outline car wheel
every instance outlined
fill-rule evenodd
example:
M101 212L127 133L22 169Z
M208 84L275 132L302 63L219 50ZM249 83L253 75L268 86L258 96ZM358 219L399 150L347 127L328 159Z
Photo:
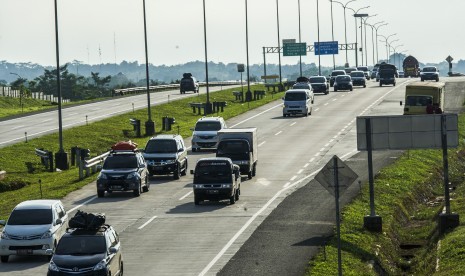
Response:
M366 84L364 84L363 87L366 88Z
M148 192L150 188L150 184L148 180L148 178L146 175L145 182L145 186L143 188L143 192Z
M141 192L141 183L139 183L138 187L134 190L133 191L133 195L137 197L140 196Z
M422 77L421 79L422 83L424 80Z
M351 86L349 90L352 91L353 91L353 88Z
M252 171L248 172L247 176L248 174L248 179L252 179L253 175L252 176Z
M0 256L1 262L3 263L7 263L9 258L9 255L4 255L6 256Z
M337 92L338 91L336 87L334 88L334 92Z
M105 191L103 190L98 190L97 192L97 196L100 198L104 197Z
M124 266L123 262L120 262L120 272L118 276L123 276L124 272Z
M184 170L181 171L181 176L185 176L187 174L188 168L188 162L186 159L185 163Z
M256 164L254 164L252 171L252 177L255 177L256 175Z
M305 111L305 117L308 117L309 111L307 108Z
M200 203L200 202L199 198L195 195L194 196L194 203L195 205L199 205Z
M193 147L192 150L192 152L196 152L197 150L197 149Z
M240 186L236 191L235 196L235 200L238 201L240 197Z
M176 169L173 174L173 179L178 180L180 178L181 172L180 164L178 163L176 167Z
M382 87L382 83L380 81L379 86Z

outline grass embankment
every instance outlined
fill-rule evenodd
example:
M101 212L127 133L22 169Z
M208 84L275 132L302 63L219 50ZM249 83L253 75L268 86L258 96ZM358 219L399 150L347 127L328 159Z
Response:
M48 101L41 100L29 98L24 98L20 100L19 98L5 97L0 97L0 118L17 115L25 113L35 112L40 110L44 110L56 108L56 103L55 105Z
M383 218L383 233L372 233L363 229L363 216L370 214L368 185L364 185L362 193L350 204L346 206L342 212L341 236L343 275L463 275L465 271L465 230L464 223L445 235L439 236L437 227L438 215L444 207L442 171L442 150L415 150L405 152L394 164L381 170L374 180L376 212ZM465 145L463 141L465 134L465 115L459 115L460 144L458 149L449 150L449 180L455 189L451 193L451 211L459 214L462 221L465 215ZM335 237L326 246L325 254L321 251L310 263L307 275L337 275L337 241ZM442 240L440 250L436 249L438 240ZM435 268L439 262L439 271Z
M58 133L53 134L30 140L26 143L20 143L0 149L0 170L7 170L7 177L4 181L0 181L0 185L13 182L27 182L26 186L18 190L0 193L0 219L5 219L16 204L25 200L40 198L39 179L42 183L43 198L61 198L73 191L78 189L94 180L96 175L80 181L78 179L78 169L73 166L70 170L50 173L46 171L40 163L40 158L34 154L34 148L43 148L50 151L57 152L58 148ZM142 109L86 125L62 131L65 151L69 152L71 147L76 146L91 149L91 156L96 156L106 151L117 141L130 139L144 147L148 137L123 137L123 130L133 130L128 120L132 118L141 119L142 136L144 131L144 123L147 117L147 109ZM169 133L179 133L184 137L189 137L192 133L191 129L201 115L193 112L188 102L206 102L206 94L202 94L197 97L186 98L168 103L152 107L152 118L155 123L157 135L161 133L162 124L160 119L164 116L174 117L176 121ZM231 89L210 93L210 101L227 101L227 106L218 115L227 119L281 98L284 93L268 94L262 99L245 103L235 100ZM33 174L28 173L25 162L32 161L37 169ZM252 86L252 90L266 90L263 85Z

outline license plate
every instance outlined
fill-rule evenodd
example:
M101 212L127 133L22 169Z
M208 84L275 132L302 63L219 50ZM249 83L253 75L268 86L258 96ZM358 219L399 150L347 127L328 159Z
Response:
M219 190L208 190L208 194L218 194L219 192Z
M16 250L17 255L32 255L33 253L31 249L20 249Z
M123 187L121 186L111 186L111 189L120 189Z

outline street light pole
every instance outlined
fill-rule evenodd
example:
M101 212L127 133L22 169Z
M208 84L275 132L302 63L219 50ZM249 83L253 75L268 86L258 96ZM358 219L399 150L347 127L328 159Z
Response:
M207 96L205 109L204 112L206 114L210 114L212 110L212 108L209 97L209 85L208 70L208 66L207 47L207 40L206 21L206 17L205 0L203 0L203 9L204 29L204 38L205 62L206 82L206 96Z
M376 26L376 25L384 23L384 21L381 21L377 22L373 24L367 24L371 27L372 31L372 51L373 61L373 65L375 65L375 49L374 42L375 44L374 30Z
M145 53L145 57L146 67L145 65L146 73L146 83L147 105L148 119L145 123L146 133L146 135L150 136L154 134L155 132L155 125L153 121L152 122L151 109L150 96L149 87L150 83L149 82L150 79L149 74L148 50L147 41L147 37L146 16L146 9L145 0L143 0L143 12L144 34Z
M391 36L396 35L394 34L389 36L388 36L386 40L386 45L388 54L388 58L387 59L388 63L389 63L391 55L390 50L390 45L392 42L397 41L398 41L398 39L390 42L390 43L388 41Z
M250 81L249 62L249 58L248 39L248 5L247 0L245 0L245 4L246 30L246 52L247 72L247 83L248 89L246 93L246 101L249 102L250 102L252 98L252 94L250 88ZM266 75L266 63L264 63L265 69L265 77ZM264 51L264 58L265 56L265 49ZM265 81L266 83L266 78Z
M389 44L389 49L388 47L389 51L389 62L391 58L391 56L392 56L390 51L392 48L391 44L397 41L399 41L399 39L398 39L391 41Z
M279 71L279 89L277 90L281 91L280 89L282 84L282 80L281 63L281 50L280 37L279 18L279 0L276 0L277 18L277 28L278 46L278 53Z
M346 14L346 9L348 4L357 0L351 0L344 4L338 1L331 1L338 3L342 5L344 12L344 20L345 38L345 45L346 45L345 49L345 53L346 61L345 66L346 68L349 67L348 59L347 38L347 31Z
M334 1L330 0L331 14L331 23L332 37L332 41L334 41L334 32L333 15L333 2ZM335 70L335 56L334 54L332 55L333 61L333 70Z
M357 28L358 30L357 21L357 16L359 11L366 8L368 8L371 6L366 6L361 8L360 8L356 11L353 9L349 7L348 8L352 10L354 12L353 17L354 15L355 35L356 40L355 43L355 63L357 68L358 66L358 33Z
M376 43L376 59L377 63L379 62L379 58L378 53L379 53L378 42L378 29L383 26L388 25L388 23L384 23L380 25L376 27L375 26L376 39L375 37Z
M363 20L365 27L364 25L365 37L365 46L364 44L365 52L365 66L369 65L368 64L368 51L366 37L366 21L370 18L378 15L376 14L368 16Z
M300 0L298 0L298 12L299 28L299 43L301 43L301 22L300 5ZM299 55L300 74L301 77L302 75L302 55Z
M319 0L316 1L317 5L317 35L318 45L318 49L320 49L320 36L319 19ZM319 52L318 54L318 66L319 74L321 77L321 56Z

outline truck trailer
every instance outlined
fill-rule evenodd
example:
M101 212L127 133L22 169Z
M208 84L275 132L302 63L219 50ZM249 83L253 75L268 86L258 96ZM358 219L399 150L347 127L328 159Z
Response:
M411 56L408 56L404 59L403 64L404 77L419 77L420 70L419 68L419 64L418 60L414 57L410 55Z

